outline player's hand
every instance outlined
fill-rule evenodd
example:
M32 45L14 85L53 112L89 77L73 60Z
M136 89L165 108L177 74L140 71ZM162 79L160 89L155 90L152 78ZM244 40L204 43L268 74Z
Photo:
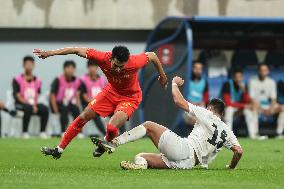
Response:
M54 111L54 114L60 116L60 112L57 110L58 111Z
M42 59L44 59L50 56L49 55L47 52L40 49L34 49L33 53L37 56Z
M240 89L245 90L245 86L244 83L240 82L239 85Z
M252 104L250 103L245 105L245 109L253 110L254 108Z
M158 80L163 88L166 89L167 88L168 80L167 82L167 77L164 73L162 76L161 74L158 78Z
M179 76L175 76L172 81L172 83L176 83L179 87L183 85L184 84L184 80L180 77Z
M38 113L38 109L37 106L33 106L33 112L34 114Z
M267 109L262 109L262 113L267 116L273 115L271 114L273 113L271 108Z
M3 109L5 105L4 106L4 102L0 101L0 109Z
M284 105L280 105L280 111L284 111Z

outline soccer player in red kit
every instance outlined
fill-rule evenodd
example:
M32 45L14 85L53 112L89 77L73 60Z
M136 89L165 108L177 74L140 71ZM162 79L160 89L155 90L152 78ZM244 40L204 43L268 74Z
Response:
M138 107L142 99L142 93L138 79L138 71L149 62L152 62L160 75L158 79L162 87L166 87L167 83L167 78L160 62L158 58L154 52L146 52L136 55L130 55L129 50L124 46L115 46L112 50L112 52L104 52L89 48L69 47L56 50L46 51L35 49L34 54L43 59L51 56L58 55L76 54L77 55L96 62L106 76L109 82L102 92L97 95L88 105L84 110L67 128L58 146L54 148L44 147L40 150L46 155L50 155L56 159L60 158L63 151L71 141L80 131L85 124L90 120L98 116L102 116L105 117L111 115L112 116L107 125L105 140L109 142L118 135L118 128L122 126L131 116ZM98 145L93 155L98 157L106 151Z

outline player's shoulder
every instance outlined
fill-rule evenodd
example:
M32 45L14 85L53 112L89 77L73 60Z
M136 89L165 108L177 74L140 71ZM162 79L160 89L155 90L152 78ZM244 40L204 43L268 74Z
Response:
M190 110L195 111L195 112L200 114L202 115L206 114L213 115L213 113L205 108L206 107L200 106L195 105L190 102L188 102L189 111Z
M42 82L41 78L37 76L33 76L33 80L40 83Z
M140 59L147 58L147 56L145 52L142 52L138 54L132 54L129 56L129 60L131 60L135 62L135 60Z
M112 52L110 51L104 51L105 55L111 57L112 56Z
M110 61L112 56L112 52L110 51L101 51L102 55L106 61Z
M128 65L128 67L137 67L138 65L138 68L141 63L144 63L148 61L147 54L146 56L145 52L144 52L137 54L133 54L129 56Z
M15 75L13 79L18 80L23 78L24 76L22 73L21 74L17 74L16 77Z
M252 82L256 82L259 81L258 75L257 77L256 75L251 77L250 78L249 80L252 84Z
M90 58L94 56L98 57L96 56L104 57L108 57L110 58L112 54L112 52L110 51L104 51L98 50L94 48L88 48L86 54L87 58Z
M213 114L212 116L213 120L213 122L217 127L218 128L220 129L218 130L227 130L225 131L230 130L229 126L219 117L217 115Z
M275 84L276 82L274 79L268 76L266 79L267 81L268 82L272 84Z

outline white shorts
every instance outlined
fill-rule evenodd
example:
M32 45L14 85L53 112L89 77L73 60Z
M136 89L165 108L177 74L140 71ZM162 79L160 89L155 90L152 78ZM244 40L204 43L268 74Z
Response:
M173 132L169 130L167 130L161 135L158 146L162 159L169 168L176 169L191 169L195 166L194 150L190 145L187 139L181 137L177 135Z

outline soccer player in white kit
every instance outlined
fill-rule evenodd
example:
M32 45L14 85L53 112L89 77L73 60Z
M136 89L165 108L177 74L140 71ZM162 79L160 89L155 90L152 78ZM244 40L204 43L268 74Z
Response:
M175 76L172 81L172 93L175 104L196 118L196 122L194 128L187 138L183 138L177 135L167 128L156 123L148 121L122 134L113 140L111 145L104 143L100 143L104 148L110 152L113 152L116 147L129 142L134 141L148 135L154 144L161 153L141 153L136 155L133 162L127 161L121 162L120 166L124 169L143 169L151 168L190 169L199 164L206 169L223 147L225 147L233 152L233 156L231 162L226 168L234 169L238 163L243 153L242 149L235 135L225 123L220 119L224 112L225 106L223 101L219 99L214 99L210 100L206 108L196 106L185 100L180 92L179 87L183 85L184 81L182 78Z

